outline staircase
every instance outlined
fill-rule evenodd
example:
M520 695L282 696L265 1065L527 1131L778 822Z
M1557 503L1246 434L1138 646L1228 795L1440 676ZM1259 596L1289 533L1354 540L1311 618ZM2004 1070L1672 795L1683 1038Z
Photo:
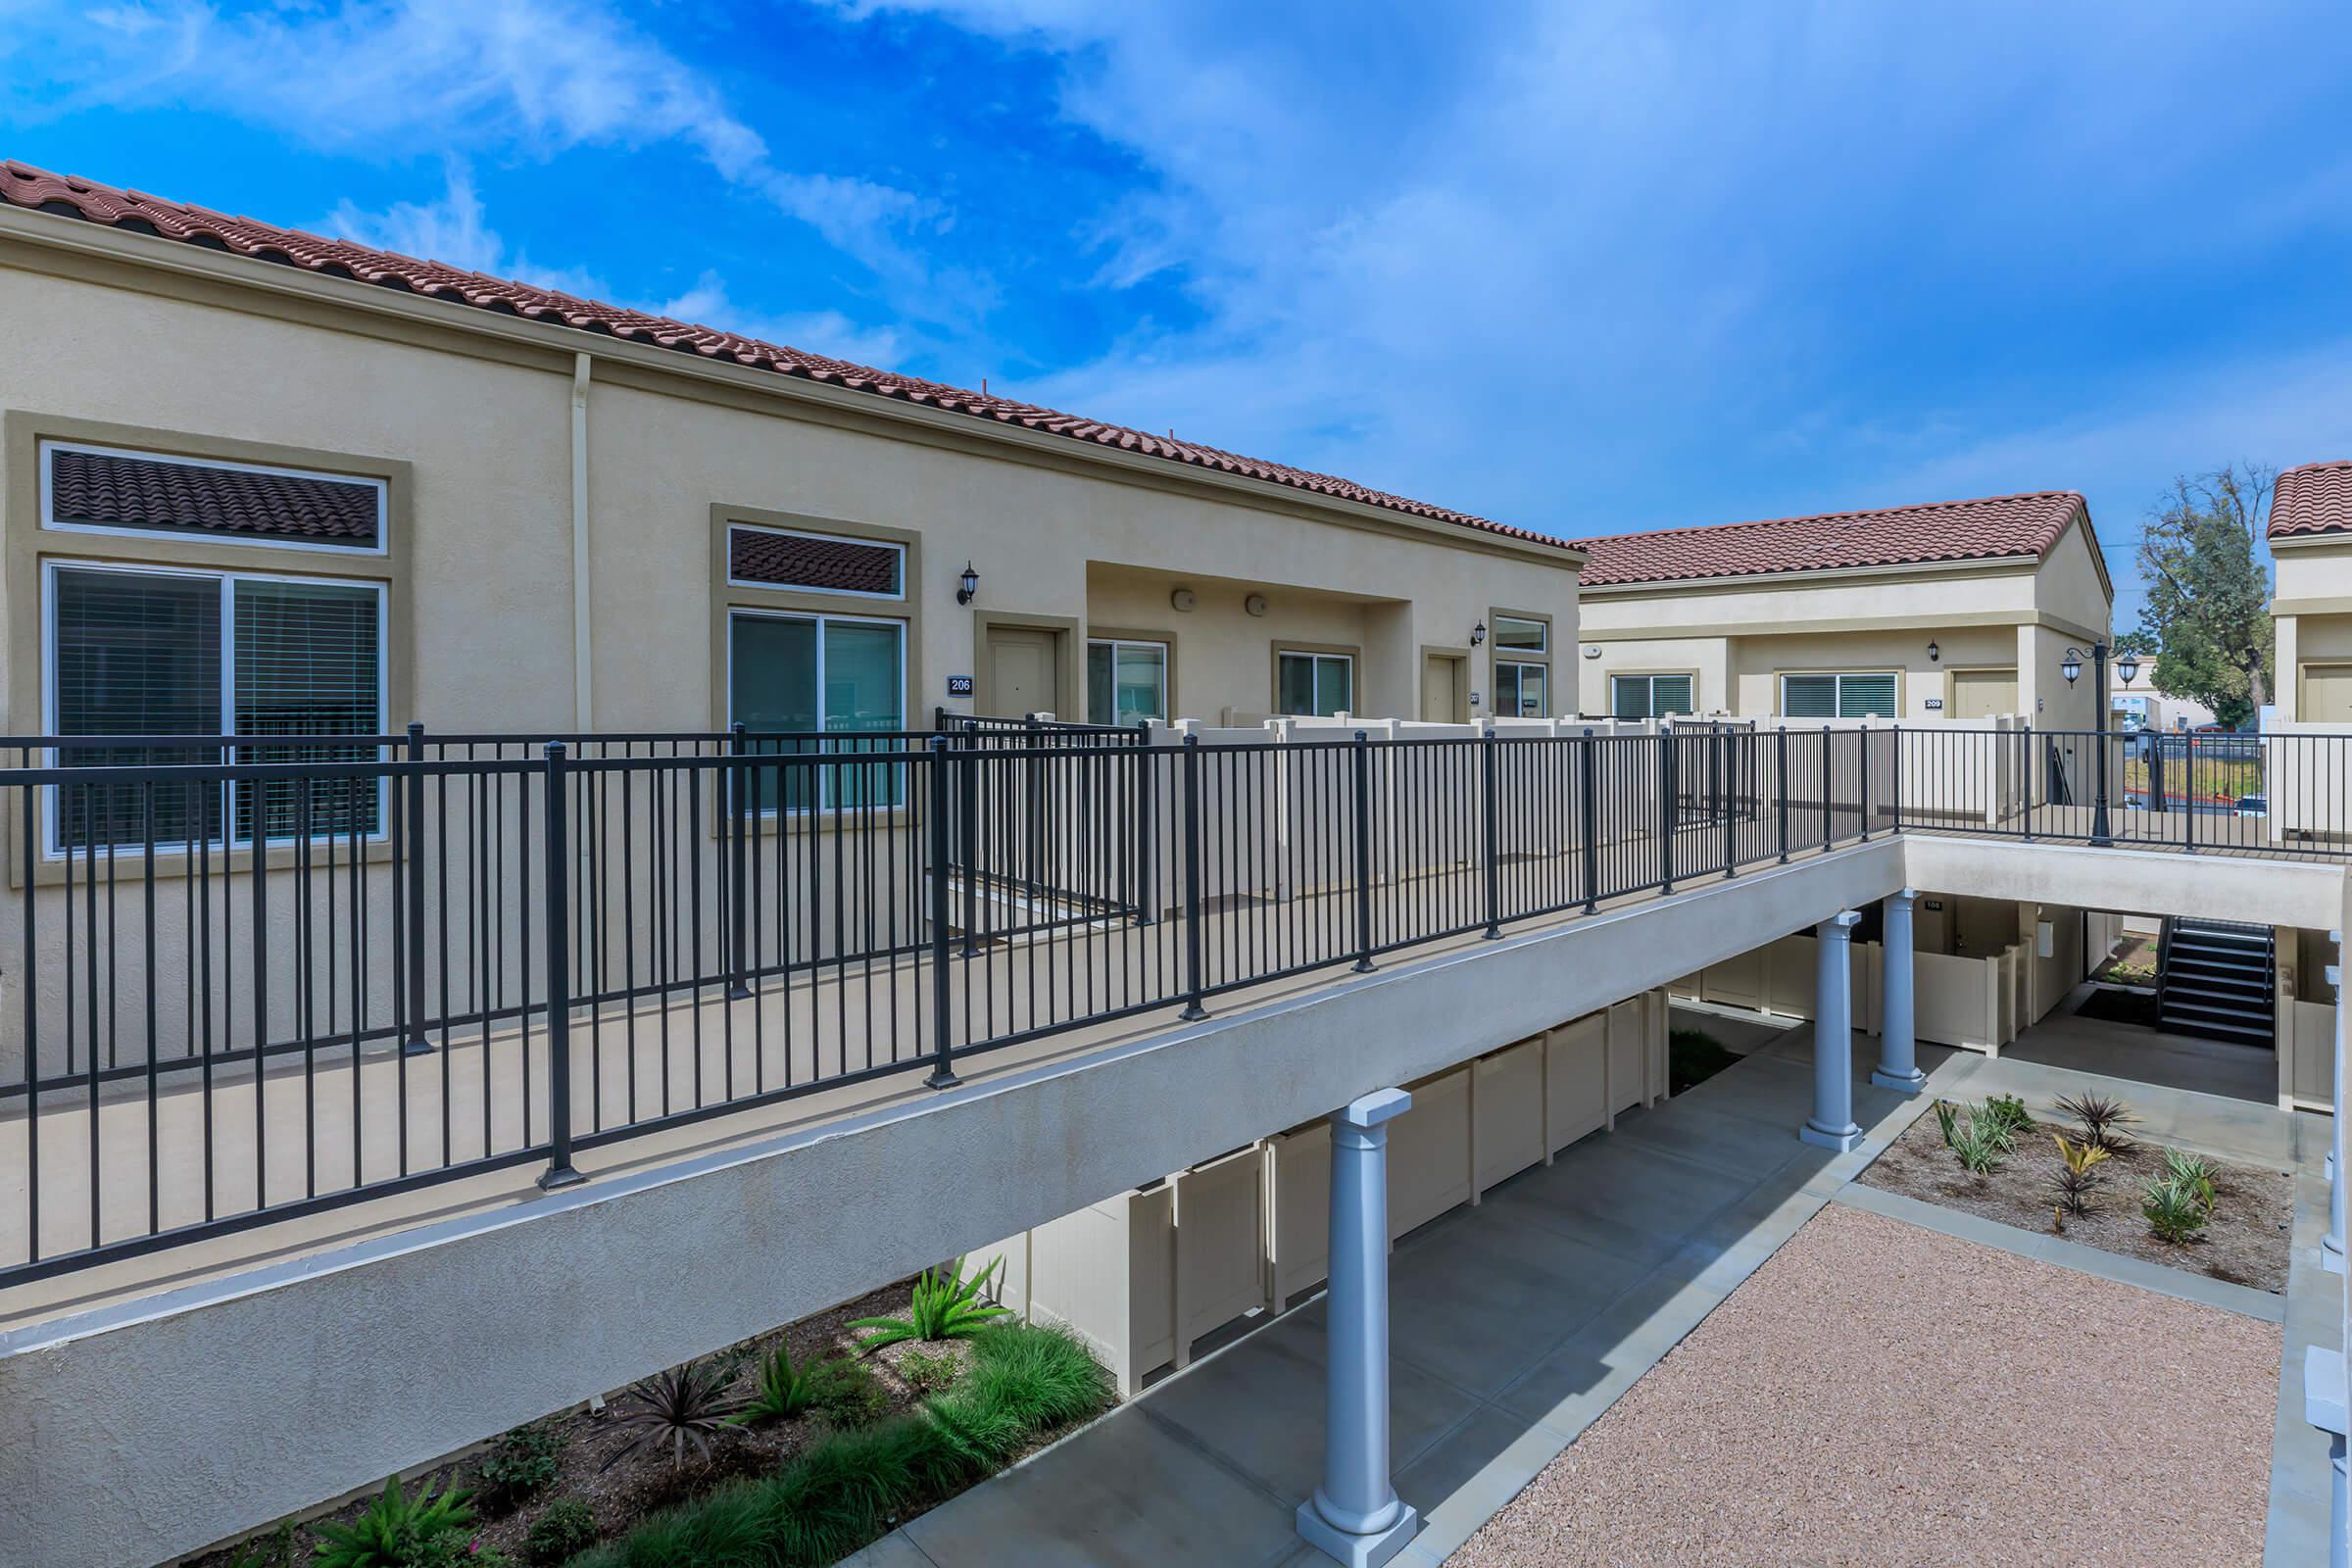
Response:
M2276 991L2274 932L2269 926L2167 916L2162 930L2158 970L2159 1027L2162 1031L2275 1049Z

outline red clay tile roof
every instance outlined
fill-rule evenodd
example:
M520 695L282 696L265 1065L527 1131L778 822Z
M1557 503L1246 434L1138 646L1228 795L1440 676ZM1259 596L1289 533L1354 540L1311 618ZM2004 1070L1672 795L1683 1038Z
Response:
M2079 511L2087 518L2085 500L2076 492L2045 492L1818 515L1666 529L1571 541L1591 556L1580 581L1590 587L2042 555L2058 539Z
M685 352L1229 473L1520 540L1567 549L1560 539L1362 486L1348 480L817 355L431 262L280 227L5 161L0 163L0 202L489 310Z
M60 447L49 453L53 514L62 521L123 527L205 530L311 540L341 545L373 546L378 536L379 491L371 484Z
M901 592L901 553L893 547L739 526L729 529L729 577L737 582L763 582L890 597Z
M2278 538L2352 531L2352 460L2309 465L2284 470L2278 475L2268 524L2268 537Z

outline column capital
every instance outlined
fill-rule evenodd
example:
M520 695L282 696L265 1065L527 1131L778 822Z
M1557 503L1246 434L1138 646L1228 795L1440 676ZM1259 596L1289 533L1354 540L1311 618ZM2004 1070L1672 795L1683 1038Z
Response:
M1887 896L1886 902L1891 905L1910 906L1918 896L1918 890L1909 887L1905 887Z
M1838 941L1849 941L1852 927L1859 923L1861 915L1850 908L1818 923L1816 929L1817 935L1824 939Z
M1391 1087L1375 1091L1350 1102L1333 1113L1331 1118L1336 1125L1364 1130L1381 1126L1411 1107L1411 1095L1403 1089Z

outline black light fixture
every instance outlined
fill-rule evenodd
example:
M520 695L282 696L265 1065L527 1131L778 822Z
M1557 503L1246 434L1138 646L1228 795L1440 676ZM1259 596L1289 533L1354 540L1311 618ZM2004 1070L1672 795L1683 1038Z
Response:
M976 595L979 577L972 564L967 558L967 564L960 575L956 599L959 606L968 605Z
M1927 654L1932 663L1939 661L1940 653L1938 644L1932 639L1927 646Z
M2061 662L2061 671L2067 682L2071 685L2077 681L2082 671L2082 659L2080 654L2071 648Z
M2116 667L2124 684L2128 687L2132 684L2139 670L2139 662L2136 655L2129 651L2120 656Z
M1487 628L1482 619L1474 626L1470 636L1470 643L1473 648L1482 646L1487 636Z

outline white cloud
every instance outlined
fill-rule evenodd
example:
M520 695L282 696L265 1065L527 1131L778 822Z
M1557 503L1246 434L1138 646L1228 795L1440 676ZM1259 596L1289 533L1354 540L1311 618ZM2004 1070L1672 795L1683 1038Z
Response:
M584 298L605 298L608 290L595 274L579 268L542 267L518 251L510 253L501 235L489 225L467 169L454 159L446 168L447 187L443 197L429 202L399 202L379 212L363 211L347 198L313 227L327 235L501 277L516 279Z
M731 300L725 280L715 271L705 271L691 289L669 300L641 307L661 316L732 331L767 342L864 365L887 368L901 357L906 345L902 333L893 327L863 328L835 310L778 315L739 307Z

